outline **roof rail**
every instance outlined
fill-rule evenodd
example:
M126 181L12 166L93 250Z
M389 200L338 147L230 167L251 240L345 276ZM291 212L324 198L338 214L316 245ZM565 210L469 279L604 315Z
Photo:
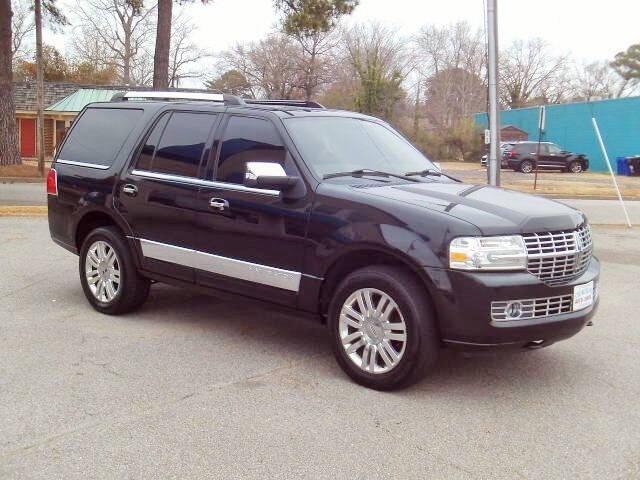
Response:
M112 101L148 100L158 100L162 101L179 100L207 101L223 103L233 105L243 105L244 103L242 99L234 95L215 93L196 92L174 91L129 91L125 92L119 92L113 95Z
M135 91L119 92L113 95L111 101L149 100L170 101L190 100L195 101L206 101L223 103L227 105L248 105L285 106L289 106L324 109L325 107L319 103L314 101L300 100L281 100L279 99L269 100L244 99L234 95L218 93L176 91L157 91L146 90L142 91Z
M293 106L311 108L315 108L324 109L325 107L319 103L314 101L304 100L265 100L243 99L246 104L266 105L279 106Z

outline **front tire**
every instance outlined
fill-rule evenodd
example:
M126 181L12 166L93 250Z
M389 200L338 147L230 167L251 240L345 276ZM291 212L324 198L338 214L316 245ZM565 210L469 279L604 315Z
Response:
M339 365L354 381L366 387L378 390L393 390L403 388L421 379L429 368L436 362L441 344L433 310L425 287L404 269L381 265L363 268L352 273L339 285L335 292L329 308L328 324L332 336L334 352Z
M79 269L80 279L85 296L94 309L105 314L115 315L129 312L134 310L143 304L149 294L150 284L149 279L142 277L137 270L130 250L120 231L114 227L100 227L89 233L82 244L79 257Z
M568 169L569 172L574 173L582 173L584 169L582 163L582 162L575 160L571 162L570 163Z

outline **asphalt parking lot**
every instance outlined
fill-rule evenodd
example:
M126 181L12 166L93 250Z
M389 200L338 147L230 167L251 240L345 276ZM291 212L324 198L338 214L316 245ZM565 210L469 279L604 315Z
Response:
M640 231L614 227L594 227L596 250L603 263L600 310L593 325L572 339L539 351L471 357L444 351L435 373L416 386L402 392L380 393L351 384L334 362L324 328L249 305L235 304L155 284L149 301L140 312L122 317L107 317L94 312L85 300L77 279L77 258L51 243L45 218L35 218L0 218L0 478L329 478L334 479L403 478L599 478L640 478L640 294Z

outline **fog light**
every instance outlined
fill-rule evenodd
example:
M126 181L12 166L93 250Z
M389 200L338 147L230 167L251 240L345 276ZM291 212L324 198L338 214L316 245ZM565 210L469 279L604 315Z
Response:
M512 302L509 302L505 308L505 313L508 319L518 319L522 316L523 310L523 306L521 302L516 301Z

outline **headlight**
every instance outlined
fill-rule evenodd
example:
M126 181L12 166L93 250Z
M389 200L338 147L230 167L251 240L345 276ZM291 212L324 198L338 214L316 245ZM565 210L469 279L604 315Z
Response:
M462 237L454 239L450 244L449 255L449 264L451 269L466 270L525 270L527 265L527 254L523 239L518 235L513 236L483 237Z

